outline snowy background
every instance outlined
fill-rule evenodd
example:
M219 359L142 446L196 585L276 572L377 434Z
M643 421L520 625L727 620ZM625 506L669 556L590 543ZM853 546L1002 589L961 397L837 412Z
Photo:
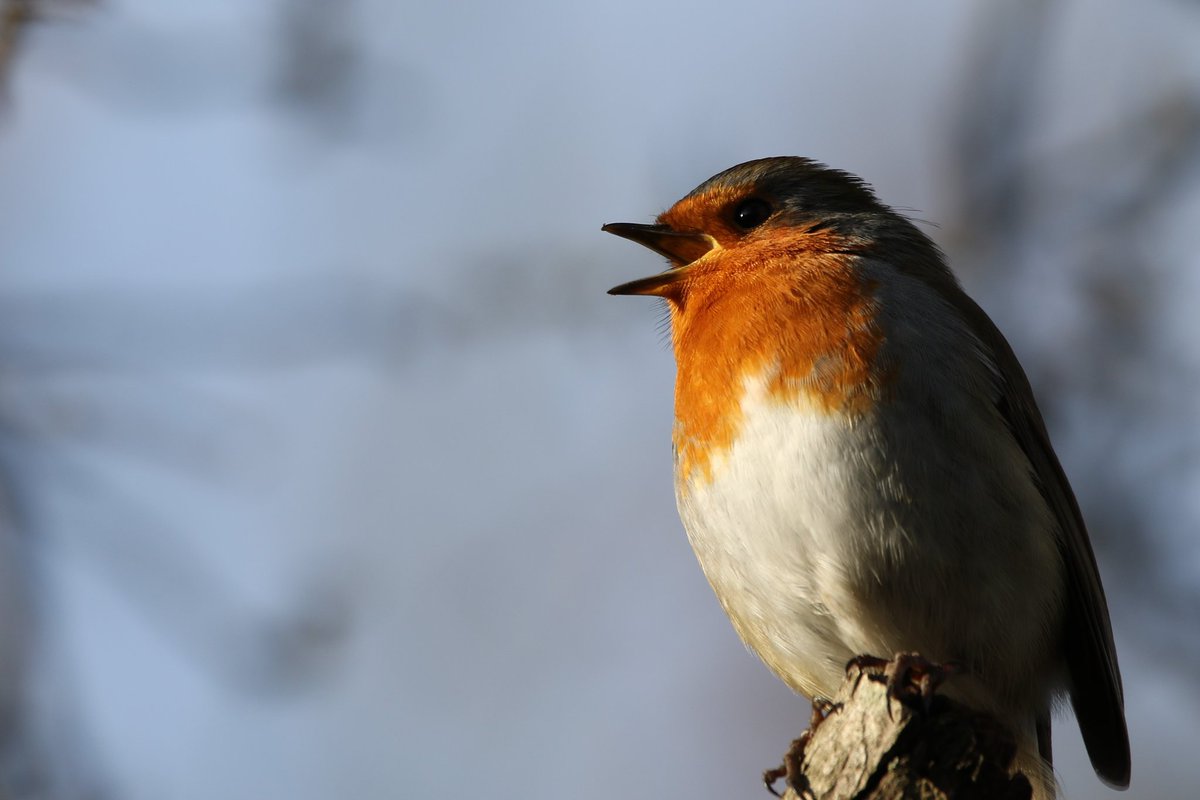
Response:
M646 221L711 174L751 157L800 153L857 173L923 221L1024 359L1091 524L1121 652L1134 753L1133 799L1189 796L1200 784L1200 537L1200 4L1189 2L640 3L395 3L382 0L104 0L0 0L0 64L5 84L0 146L0 797L106 800L433 798L481 791L496 798L759 798L759 777L807 721L808 710L742 648L695 565L672 505L669 438L673 368L653 303L605 297L606 288L658 268L656 258L598 230L605 221ZM1072 797L1107 797L1085 761L1073 719L1056 724L1059 773Z

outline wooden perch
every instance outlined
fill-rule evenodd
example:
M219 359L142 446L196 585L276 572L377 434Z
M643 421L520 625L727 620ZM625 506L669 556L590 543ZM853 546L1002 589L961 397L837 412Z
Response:
M1024 774L1010 771L1016 749L1013 735L992 717L971 710L943 696L929 693L916 685L898 686L897 697L890 698L883 667L851 665L838 695L822 719L817 713L805 739L794 743L784 800L1029 800L1032 788Z

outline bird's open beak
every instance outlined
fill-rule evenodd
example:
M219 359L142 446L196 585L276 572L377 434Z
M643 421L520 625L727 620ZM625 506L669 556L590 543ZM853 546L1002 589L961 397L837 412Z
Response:
M619 285L607 291L612 295L663 295L665 289L682 277L687 266L718 246L714 238L706 234L691 232L678 232L665 225L650 225L630 223L611 223L603 226L602 230L638 243L666 257L673 263L672 267L661 273Z

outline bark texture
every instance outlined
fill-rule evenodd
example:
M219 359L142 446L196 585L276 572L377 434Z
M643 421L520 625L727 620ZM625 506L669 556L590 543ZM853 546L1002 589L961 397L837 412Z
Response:
M822 720L816 720L803 745L789 753L786 800L1029 800L1032 792L1028 778L1011 770L1016 747L1012 734L993 717L975 712L941 695L931 694L915 684L898 686L897 696L890 697L883 669L851 665L838 696Z

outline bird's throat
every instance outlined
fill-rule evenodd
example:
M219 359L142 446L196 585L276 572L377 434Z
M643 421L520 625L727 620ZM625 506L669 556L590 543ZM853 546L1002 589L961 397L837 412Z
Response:
M877 324L873 288L846 263L835 269L827 262L820 269L757 274L748 279L692 284L684 302L672 304L672 333L677 366L674 437L677 471L681 487L712 480L715 461L736 439L743 420L743 399L751 383L764 387L771 402L788 404L820 414L854 414L867 412L877 400L882 380L877 361L883 338ZM852 257L829 254L826 259L850 261Z

